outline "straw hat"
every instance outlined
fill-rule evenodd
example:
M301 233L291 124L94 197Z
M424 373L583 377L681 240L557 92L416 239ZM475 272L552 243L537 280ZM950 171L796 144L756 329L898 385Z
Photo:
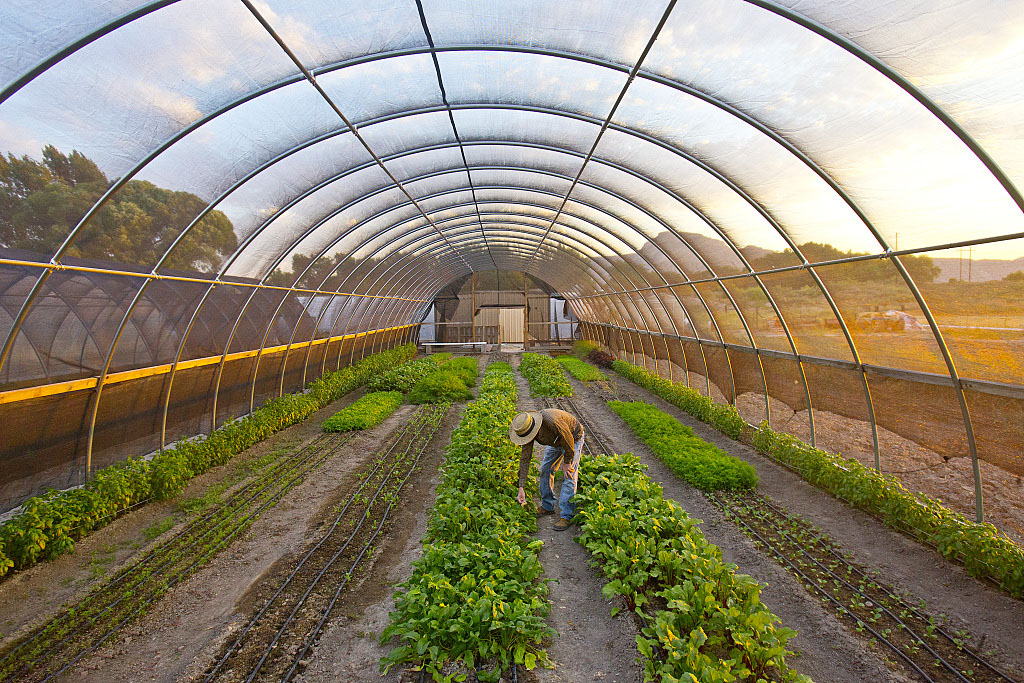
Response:
M519 413L512 421L509 432L509 437L514 444L519 445L524 445L532 441L540 430L542 423L542 414L538 411L532 411Z

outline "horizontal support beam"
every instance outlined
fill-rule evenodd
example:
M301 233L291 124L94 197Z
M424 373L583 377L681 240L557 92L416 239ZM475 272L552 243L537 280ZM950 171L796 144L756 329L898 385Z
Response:
M612 324L586 321L590 324L621 331L679 340L717 348L721 348L821 366L834 367L897 379L953 388L955 383L948 375L903 369L808 355L762 348L756 348L738 344L646 330L640 330ZM1024 386L986 380L961 378L961 385L965 388L981 393L1024 400Z
M0 265L5 265L19 267L31 267L64 271L113 275L138 278L142 279L198 283L217 286L229 286L293 292L307 294L320 294L361 298L380 299L415 302L424 302L428 300L375 295L371 295L279 286L224 280L196 278L190 277L165 275L149 272L141 272L71 265L61 263L39 262L0 258Z
M43 397L96 388L98 381L97 376L0 392L0 404L13 403ZM172 363L107 374L104 386L142 378L171 373ZM177 367L177 372L187 369L219 364L223 358L224 362L255 357L260 353L257 349L228 354L225 358L220 355L194 359L180 362ZM291 344L291 350L382 333L417 327L421 323L417 323L338 336ZM289 345L280 345L264 349L262 355L270 355L285 351Z

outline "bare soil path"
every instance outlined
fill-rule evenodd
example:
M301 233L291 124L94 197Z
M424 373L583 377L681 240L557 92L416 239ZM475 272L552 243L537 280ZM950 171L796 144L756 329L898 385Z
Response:
M612 619L611 611L620 601L606 601L600 592L606 581L601 571L588 566L589 552L573 540L579 529L573 525L566 531L555 531L553 526L559 515L539 517L537 537L545 542L539 556L547 578L557 579L549 585L552 610L547 623L559 633L547 648L555 669L536 669L537 681L564 683L587 681L605 681L619 683L641 682L643 678L636 647L637 630L630 615L624 611ZM544 407L542 399L530 398L529 385L517 371L520 410L538 410ZM542 448L535 448L535 459L543 456ZM516 356L512 364L517 367L520 357Z

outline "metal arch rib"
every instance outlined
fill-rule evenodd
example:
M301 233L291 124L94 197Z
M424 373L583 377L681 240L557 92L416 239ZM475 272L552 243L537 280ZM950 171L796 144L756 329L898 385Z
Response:
M941 332L939 332L937 326L934 325L932 320L928 321L933 325L933 332L937 334L937 338L939 341L939 345L942 350L944 355L947 359L947 365L951 365L952 361L948 356L948 349L941 337ZM770 5L767 3L755 3L765 7L773 11L782 11L774 5ZM959 379L955 373L955 368L951 368L951 374L958 387L960 384ZM42 283L37 283L37 286L30 295L30 299L34 299ZM969 417L968 419L967 427L969 434L969 441L973 440L973 431L969 423ZM916 296L920 296L919 289L918 291L915 284L910 284L911 288L915 295ZM901 270L906 280L909 276L905 274L905 270L900 263L897 267ZM929 312L926 306L921 306L926 313L926 317L931 317ZM966 409L966 404L961 395L960 397L962 408ZM31 302L27 300L26 304L23 308L26 312ZM6 347L9 347L10 338L7 343L5 343L5 356L7 351L10 351ZM20 324L20 320L23 320L23 315L19 315L19 326ZM44 274L44 279L47 274ZM829 32L833 37L835 36ZM48 274L50 271L46 271Z
M435 71L442 101L445 106L453 133L458 144L463 163L466 170L467 178L475 202L476 198L471 174L463 145L445 89L440 65L435 47L434 41L429 29L425 12L421 0L415 0L423 31L429 45L431 57ZM483 227L481 221L480 228L483 236ZM492 265L498 268L491 257ZM488 244L488 254L490 249Z

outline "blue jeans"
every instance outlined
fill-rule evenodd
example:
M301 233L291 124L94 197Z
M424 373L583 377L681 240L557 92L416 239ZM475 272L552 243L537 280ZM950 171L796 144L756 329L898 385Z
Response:
M569 520L574 516L574 506L571 500L576 491L577 485L579 462L582 452L584 441L582 437L574 444L574 452L572 461L568 464L564 462L564 449L560 447L547 446L545 452L540 469L539 478L539 486L542 507L547 510L553 510L555 506L555 500L553 490L555 471L562 470L564 477L558 501L562 518Z

